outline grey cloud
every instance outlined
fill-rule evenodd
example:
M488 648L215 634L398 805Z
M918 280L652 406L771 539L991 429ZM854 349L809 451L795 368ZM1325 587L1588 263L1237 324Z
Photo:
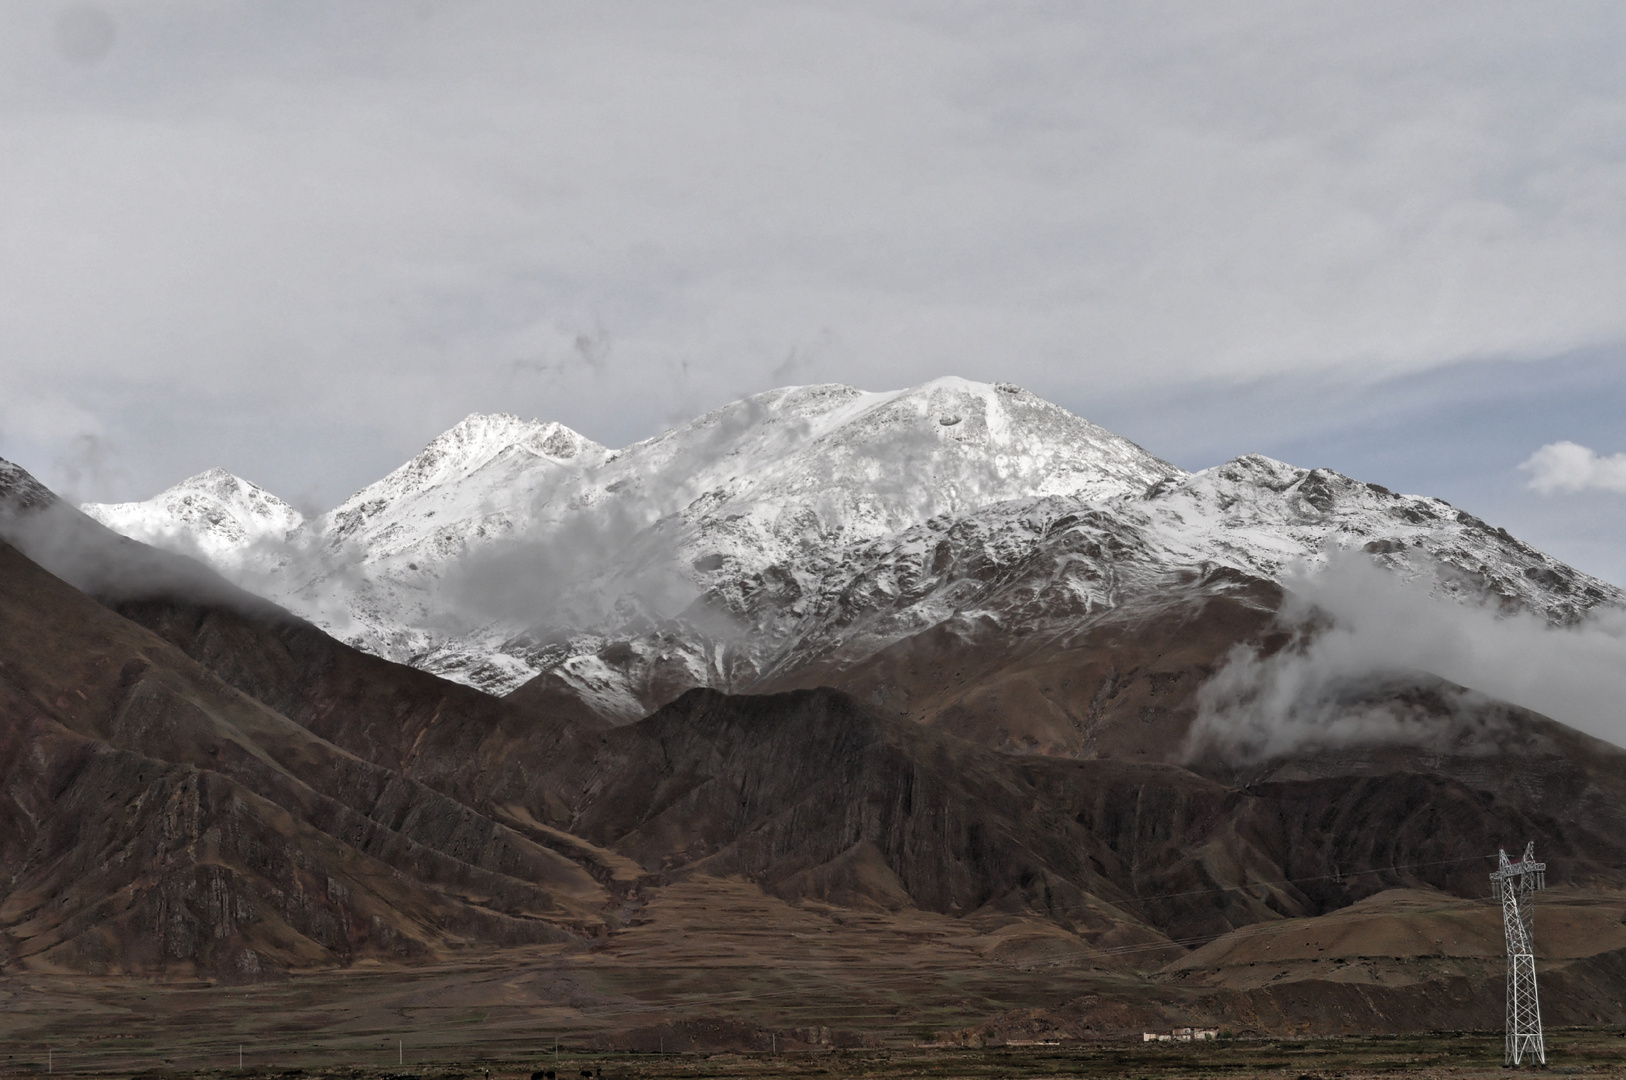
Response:
M53 464L52 475L57 489L72 503L96 501L116 489L125 472L120 452L94 433L82 432L68 441Z
M60 12L53 23L54 43L59 54L70 63L85 65L93 64L102 59L112 47L117 37L116 26L111 16L101 8L85 5L75 5Z
M18 414L63 400L88 421L51 438L98 430L126 446L195 440L190 414L245 410L367 432L403 453L474 409L553 416L610 444L649 434L682 395L686 409L765 388L787 356L810 356L796 377L898 387L949 371L1028 384L1047 396L1312 369L1414 370L1470 355L1536 356L1625 334L1626 235L1616 131L1623 92L1619 66L1596 43L1621 37L1617 6L1317 7L1061 6L966 9L898 4L781 4L743 10L669 5L440 5L239 6L175 2L118 6L117 38L93 68L64 64L50 43L55 9L19 3L0 10L0 136L31 151L1 161L0 288L8 296L0 377ZM170 481L135 470L130 497ZM574 346L601 327L614 352ZM516 366L542 357L541 378L516 379Z
M1199 692L1200 709L1186 753L1195 759L1211 752L1242 761L1258 761L1304 749L1395 742L1434 746L1476 741L1490 733L1475 728L1484 719L1486 698L1504 701L1538 712L1597 737L1626 746L1626 720L1618 707L1626 697L1626 612L1601 609L1580 625L1559 628L1533 615L1463 605L1431 595L1429 575L1407 582L1358 553L1333 553L1324 570L1294 577L1280 619L1291 634L1291 643L1270 655L1239 645ZM1466 691L1438 684L1441 679Z
M136 542L115 534L41 487L32 492L15 484L0 460L0 537L51 573L86 593L109 600L168 595L255 609L266 607L266 602L236 588L199 561Z

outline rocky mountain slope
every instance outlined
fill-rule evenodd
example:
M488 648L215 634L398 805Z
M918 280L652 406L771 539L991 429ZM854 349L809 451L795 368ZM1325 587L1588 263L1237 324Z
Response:
M511 417L469 417L400 469L246 561L236 536L272 534L285 520L271 513L258 532L212 524L261 512L246 494L225 514L181 516L168 492L140 511L87 506L101 521L142 521L140 533L204 555L246 587L289 607L358 647L499 694L540 678L539 691L571 694L602 718L632 721L696 685L736 691L822 684L861 687L893 657L924 642L1065 640L1132 623L1196 587L1262 610L1293 567L1318 565L1332 549L1361 549L1403 578L1426 577L1438 593L1537 613L1554 624L1573 624L1598 605L1626 605L1626 592L1573 570L1441 500L1393 493L1323 469L1301 469L1252 454L1191 475L1017 387L941 379L910 390L877 395L839 386L792 387L739 401L648 441L611 452L556 424L523 423ZM1075 752L1083 740L1013 733L999 745Z
M494 943L571 942L602 933L610 897L588 869L424 782L494 733L537 726L496 698L358 653L190 561L119 537L59 501L20 470L4 462L0 483L0 834L0 966L113 973L209 973L234 978L364 959L421 960ZM321 736L307 706L300 722L226 680L245 670L278 673L268 684L284 688L304 676L316 700L364 730L385 717L342 703L345 696L388 711L381 763ZM219 673L107 606L121 602L170 612L206 610L252 636L221 644ZM421 756L422 780L401 759L411 747ZM575 729L563 716L544 721L562 738ZM295 712L289 697L263 696Z
M1136 604L1090 606L1063 589L1086 619L1068 636L1035 615L1031 634L984 638L941 622L842 669L884 698L881 709L828 687L746 697L691 688L641 721L610 727L561 681L536 680L503 700L355 649L193 562L112 534L7 464L0 468L0 970L254 979L375 962L399 968L463 955L553 976L572 1008L690 1009L680 983L740 980L760 965L706 966L749 936L786 938L812 960L863 953L862 979L897 978L883 994L906 1008L941 1008L940 962L994 975L987 998L954 1006L954 1016L1001 1008L999 1000L1077 1001L1009 1024L1102 1032L1184 1016L1293 1032L1472 1024L1491 1001L1500 952L1476 938L1447 958L1430 938L1444 909L1475 920L1489 853L1532 837L1587 927L1614 925L1592 909L1626 896L1626 752L1528 712L1423 678L1366 690L1440 720L1434 743L1307 752L1236 773L1157 760L1179 717L1157 713L1224 643L1268 634L1279 587L1226 565L1164 578ZM1095 753L1003 754L976 724L1017 725L1021 699L978 698L968 687L1041 692L1093 680ZM1565 932L1570 1018L1618 1020L1626 960L1616 934ZM1036 565L1053 566L1089 537L1133 570L1136 550L1108 516L1037 531ZM1025 585L1042 575L1017 559L1011 569L948 579L1044 617L1066 609ZM1348 960L1351 918L1387 951L1329 971L1322 954ZM866 993L846 967L825 965L817 977L833 996ZM733 996L704 1016L756 999L744 982ZM903 940L895 973L885 943Z
M158 590L101 608L9 547L0 548L5 701L6 889L0 908L11 964L98 971L206 970L238 977L379 955L401 961L503 943L593 937L621 925L627 900L678 875L742 875L783 898L959 914L990 908L1031 913L1104 950L1132 946L1137 965L1180 955L1170 941L1288 915L1317 915L1394 884L1476 890L1475 863L1452 854L1483 836L1538 834L1569 880L1613 881L1626 753L1556 731L1570 759L1593 757L1608 794L1589 817L1554 820L1547 792L1516 785L1489 800L1443 775L1275 781L1241 793L1172 766L1012 757L868 711L834 690L744 699L695 690L639 724L606 731L552 712L527 710L348 649L298 620L252 601L201 603ZM1324 877L1341 866L1349 880L1310 887L1272 884ZM1525 716L1535 736L1556 726Z
M232 688L155 635L108 611L0 542L0 615L6 625L0 658L1 788L0 963L41 969L123 973L203 970L236 977L363 958L423 958L481 941L560 941L601 926L599 886L577 866L401 775L367 763Z

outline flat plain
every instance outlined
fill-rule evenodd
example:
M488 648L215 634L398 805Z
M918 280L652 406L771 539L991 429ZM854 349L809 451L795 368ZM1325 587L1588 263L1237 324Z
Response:
M1499 950L1491 905L1402 891L1330 916L1245 928L1156 971L1159 958L1143 951L1105 955L1040 920L986 914L952 918L914 910L867 911L777 900L744 880L696 877L655 892L630 925L590 948L557 944L494 950L417 965L368 964L245 982L118 978L40 972L0 975L0 1070L9 1075L305 1077L341 1079L390 1076L510 1080L553 1068L559 1080L575 1080L584 1069L615 1078L806 1076L1246 1076L1477 1075L1501 1068ZM1217 1044L1141 1044L1138 1031L1202 1022L1209 995L1264 981L1279 995L1325 996L1344 981L1359 987L1410 979L1425 1002L1443 975L1466 976L1487 990L1478 1033L1275 1038L1237 1027ZM1556 892L1537 919L1550 950L1580 954L1617 945L1620 898ZM1603 1023L1553 1032L1550 1068L1626 1075L1626 1028ZM1391 958L1380 972L1351 952L1354 923Z
M21 1076L47 1075L47 1070L87 1078L175 1077L196 1080L528 1080L537 1071L565 1080L759 1080L782 1078L886 1080L923 1077L974 1080L1063 1077L1212 1078L1291 1078L1295 1080L1360 1080L1367 1077L1475 1078L1499 1075L1626 1077L1626 1030L1570 1029L1548 1034L1548 1064L1503 1067L1501 1037L1494 1033L1442 1033L1409 1037L1356 1037L1311 1040L1237 1039L1205 1044L1136 1044L1121 1040L1071 1046L958 1048L910 1046L765 1052L616 1053L566 1047L522 1053L472 1053L420 1059L399 1065L393 1054L352 1054L348 1063L267 1068L262 1065L189 1067L178 1061L134 1070L114 1068L109 1060L48 1062L43 1056L7 1055L3 1074Z

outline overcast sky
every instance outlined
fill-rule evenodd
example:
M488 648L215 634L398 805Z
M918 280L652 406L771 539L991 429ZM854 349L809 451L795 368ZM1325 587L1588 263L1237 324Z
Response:
M946 374L1018 382L1193 469L1253 450L1452 500L1588 570L1626 582L1626 245L1626 4L892 3L244 3L139 3L0 5L0 452L80 498L136 499L218 463L309 509L330 506L475 409L558 419L609 445L626 443L740 395L791 382L840 381L883 390Z

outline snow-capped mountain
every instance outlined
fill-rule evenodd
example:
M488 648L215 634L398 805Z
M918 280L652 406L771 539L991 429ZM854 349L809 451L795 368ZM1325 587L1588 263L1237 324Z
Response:
M701 684L739 687L810 609L810 599L840 578L849 550L936 517L952 518L1037 493L1093 501L1134 493L1182 471L1123 439L1015 386L944 378L903 392L867 393L840 385L781 389L733 403L658 437L612 453L576 487L556 489L532 508L530 531L450 569L441 596L453 610L486 612L493 617L467 633L449 636L414 661L443 674L497 690L533 673L552 669L609 716L636 717L670 688ZM648 657L656 672L646 680L607 659L629 650ZM734 645L747 632L756 638L745 651Z
M553 648L560 640L609 638L680 615L720 580L785 572L812 589L839 560L835 554L855 542L874 540L941 514L956 515L1042 491L1094 499L1140 490L1180 471L1104 430L1022 390L947 378L905 391L872 394L839 385L781 389L736 402L651 440L611 452L562 426L502 416L472 416L433 441L418 457L295 533L277 559L237 579L370 651L502 692L554 665ZM618 715L643 708L622 694ZM184 535L189 525L173 521L168 529Z
M87 504L81 508L92 517L117 532L142 542L196 554L212 562L235 562L248 549L264 544L279 545L305 522L302 515L290 505L256 485L217 467L186 479L146 501L114 504Z
M1539 612L1554 623L1572 622L1597 604L1626 604L1622 591L1572 570L1447 504L1252 455L1190 475L1121 438L1017 387L944 378L904 391L872 394L843 386L788 387L735 402L650 440L611 452L563 426L502 416L469 416L402 467L321 517L294 527L272 499L224 501L210 513L172 491L142 504L85 508L120 532L202 553L229 571L226 518L245 536L288 535L279 554L237 579L367 650L502 694L545 672L609 717L633 719L694 684L746 691L813 663L836 670L931 626L978 620L1008 632L1078 624L1133 603L1152 603L1172 579L1221 567L1277 582L1291 565L1318 562L1329 548L1360 548L1408 576L1440 563L1456 570L1436 587ZM210 490L241 491L242 482L221 473Z

